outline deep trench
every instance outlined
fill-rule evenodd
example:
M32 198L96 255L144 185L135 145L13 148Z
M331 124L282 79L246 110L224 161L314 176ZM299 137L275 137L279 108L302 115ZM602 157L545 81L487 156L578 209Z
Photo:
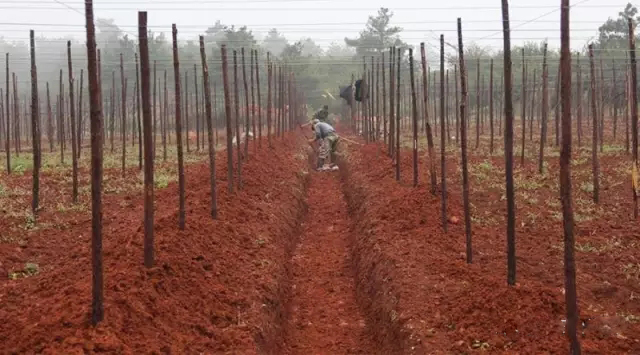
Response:
M362 232L361 210L364 205L365 197L349 179L348 164L343 158L339 160L340 171L326 172L316 172L310 169L304 185L305 207L299 217L297 231L291 243L290 258L285 267L287 274L283 281L280 304L283 308L282 316L278 321L280 330L271 343L278 344L267 353L282 354L402 354L400 327L391 318L393 306L385 297L382 277L388 264L376 259L380 256L359 244L358 234Z

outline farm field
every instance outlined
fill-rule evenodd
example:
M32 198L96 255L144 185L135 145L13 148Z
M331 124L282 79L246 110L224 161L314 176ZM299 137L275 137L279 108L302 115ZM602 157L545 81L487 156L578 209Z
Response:
M37 226L30 222L28 210L22 214L3 212L1 261L10 278L2 281L1 339L10 353L110 352L115 353L166 352L252 353L259 349L296 355L320 350L329 353L462 353L482 349L497 353L554 353L565 345L563 301L562 231L558 198L557 160L550 151L545 175L538 175L535 161L528 158L524 168L516 168L518 264L517 286L507 287L504 227L504 158L481 149L469 158L474 264L466 265L459 160L454 144L447 153L449 231L442 232L439 198L430 193L424 152L420 152L420 186L411 187L411 151L403 151L401 182L394 181L391 160L378 145L341 144L340 172L317 172L310 170L309 153L298 132L292 132L270 152L260 148L245 165L245 190L232 199L225 192L224 151L219 152L220 218L211 222L207 217L207 179L200 152L189 155L186 172L188 191L187 230L176 231L176 182L158 175L156 198L158 266L146 270L142 261L141 181L134 156L123 180L118 169L105 169L105 186L119 186L105 191L105 322L94 329L88 324L85 305L90 302L90 273L82 272L90 262L89 243L90 208L70 204L69 182L54 164L44 177L43 207ZM638 352L638 274L635 249L640 235L632 223L629 174L623 146L611 145L602 156L604 196L598 207L590 201L589 168L582 153L576 154L573 174L576 188L578 290L582 324L580 331L584 352L595 354ZM27 172L3 177L3 199L17 211L28 193L20 189L30 180ZM175 168L163 163L156 170L175 176Z
M640 260L637 49L639 12L632 3L542 0L534 4L480 1L424 5L397 0L397 10L355 0L347 6L331 0L316 9L299 4L318 0L207 0L124 4L114 1L29 2L3 7L14 22L0 22L4 69L0 79L0 355L80 354L439 355L503 354L640 355ZM56 11L77 17L51 16ZM320 22L319 13L332 14Z

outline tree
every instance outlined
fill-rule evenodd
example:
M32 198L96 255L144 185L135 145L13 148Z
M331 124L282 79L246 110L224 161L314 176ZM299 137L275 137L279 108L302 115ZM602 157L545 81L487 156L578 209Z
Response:
M266 51L270 52L273 55L279 57L287 46L289 44L286 38L273 27L268 33L266 38L263 40L262 45Z
M364 56L368 57L382 52L392 46L406 48L407 44L400 39L399 35L403 28L395 26L390 26L390 21L394 14L387 8L380 8L376 17L370 16L366 24L365 30L361 31L359 37L355 39L344 38L347 46L354 47L358 56Z
M296 43L286 45L281 54L282 54L282 58L286 60L296 60L302 57L303 47L303 43L300 41L294 42Z
M245 26L236 29L234 25L230 27L227 27L224 31L224 37L219 40L218 44L219 46L224 43L230 51L235 50L239 52L241 48L252 48L256 45L256 41L252 32Z
M335 42L330 44L328 49L324 52L325 56L330 57L352 57L356 55L356 52L353 47L351 47L337 43L336 44Z
M599 36L598 40L599 44L598 47L610 49L619 48L625 48L628 40L628 19L632 19L635 24L637 24L640 17L637 16L638 12L637 8L630 3L628 3L623 11L619 12L618 18L614 20L610 18L601 26L598 28Z
M306 38L301 41L302 43L302 49L301 54L306 57L313 56L322 56L324 52L322 48L315 43L311 38Z

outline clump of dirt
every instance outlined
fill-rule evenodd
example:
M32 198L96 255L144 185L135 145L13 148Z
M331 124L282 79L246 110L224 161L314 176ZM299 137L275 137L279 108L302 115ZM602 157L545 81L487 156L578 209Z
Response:
M105 320L96 327L89 325L89 309L91 298L90 219L73 219L64 230L42 228L32 235L26 248L0 248L0 259L19 265L33 261L40 265L39 274L17 280L1 279L0 287L0 348L9 353L31 354L102 352L118 354L161 353L240 353L277 352L279 335L286 310L281 301L287 291L287 275L286 262L304 205L305 175L305 155L299 152L300 141L292 137L275 145L274 149L263 148L251 155L243 168L244 189L229 195L227 188L226 151L217 155L217 179L219 218L213 221L209 214L209 171L206 163L187 167L186 176L187 195L186 230L178 231L177 218L178 201L176 183L170 183L166 189L156 190L156 266L150 269L143 267L142 195L106 197L104 203ZM67 218L76 218L77 214L68 214Z

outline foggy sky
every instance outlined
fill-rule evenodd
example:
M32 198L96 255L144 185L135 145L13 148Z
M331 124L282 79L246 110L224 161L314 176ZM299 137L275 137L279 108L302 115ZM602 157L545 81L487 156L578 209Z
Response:
M95 18L112 18L121 29L132 35L137 34L137 10L148 10L150 30L170 35L171 23L177 23L180 39L194 39L217 20L229 25L247 25L260 40L270 28L276 27L290 42L308 36L325 48L333 41L342 44L345 36L355 37L364 26L368 16L375 14L380 6L388 7L395 13L391 24L403 27L402 39L415 45L422 41L427 42L427 49L434 51L439 47L439 34L444 34L447 42L456 43L456 18L462 17L464 43L475 42L499 51L502 47L500 0L454 0L444 1L386 0L154 0L135 1L119 0L95 0ZM0 0L0 9L3 15L0 30L6 40L28 41L28 29L34 29L38 35L49 37L73 37L84 42L84 6L81 0L60 1L56 0ZM513 46L518 45L527 40L540 42L548 37L550 49L559 47L560 0L511 0L510 7ZM582 48L589 40L597 36L597 28L610 17L614 19L629 1L615 0L583 0L572 2L571 18L572 22L571 45L574 49Z

